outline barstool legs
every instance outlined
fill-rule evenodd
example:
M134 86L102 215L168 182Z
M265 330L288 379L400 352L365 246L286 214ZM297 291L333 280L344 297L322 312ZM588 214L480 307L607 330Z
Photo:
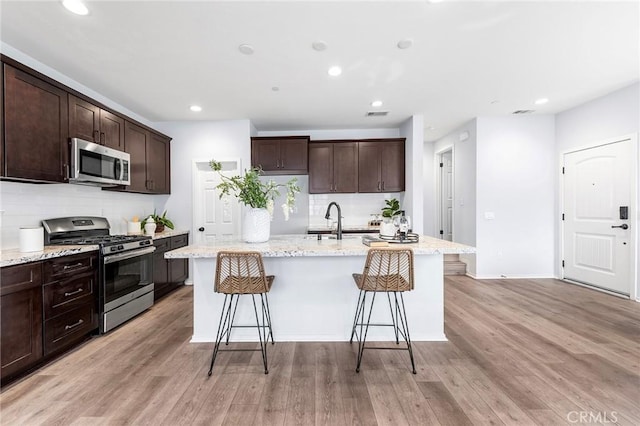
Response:
M234 326L235 316L240 294L225 294L215 342L208 376L212 375L213 368L217 355L219 351L254 351L258 349L219 349L222 342L226 335L225 345L228 345L232 328L237 327L254 327L258 329L258 333L260 345L260 351L262 355L265 374L268 374L267 344L270 336L273 345L275 343L273 337L268 299L266 294L260 294L261 300L261 321L258 312L257 305L255 299L255 294L251 294L256 322L256 326Z
M373 292L373 296L371 300L367 318L365 323L365 308L367 291L361 291L358 300L350 342L352 343L355 335L359 343L358 350L356 372L359 372L365 348L366 339L368 332L369 326L393 326L396 339L396 344L399 344L399 335L403 337L407 345L406 349L400 348L374 348L377 349L396 349L407 350L409 353L411 364L413 374L417 374L415 364L405 307L402 292L400 292L400 299L398 302L398 292L394 292L394 303L391 302L389 292L387 292L390 311L392 319L392 324L370 324L371 317L377 291ZM358 325L361 328L357 330Z

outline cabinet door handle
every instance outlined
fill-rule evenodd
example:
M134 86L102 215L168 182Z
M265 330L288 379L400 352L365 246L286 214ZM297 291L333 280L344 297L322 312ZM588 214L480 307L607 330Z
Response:
M70 325L66 325L65 328L65 330L69 330L77 327L84 323L85 322L81 319L75 323Z
M104 132L100 132L100 142L101 144L105 144L105 138L106 140L105 134Z
M81 262L78 262L78 263L71 265L64 265L63 270L66 271L72 269L73 269L84 266L85 265Z
M98 143L99 141L99 132L98 130L94 130L93 135L94 142Z
M380 192L381 188L381 183L382 182L378 181L378 189Z
M83 292L83 288L80 288L76 290L71 292L65 292L64 295L66 297L72 296L79 293Z
M385 184L383 180L382 182L382 189L384 192L385 188Z

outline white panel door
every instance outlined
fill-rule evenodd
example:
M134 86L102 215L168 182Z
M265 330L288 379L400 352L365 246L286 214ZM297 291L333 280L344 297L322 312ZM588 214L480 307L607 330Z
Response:
M564 242L564 278L588 284L622 294L629 295L631 287L635 239L633 237L636 213L635 193L636 189L636 167L634 141L629 139L618 142L570 153L564 155L564 198L563 202L564 216L563 238ZM622 219L621 207L628 207L627 219Z
M440 214L441 238L452 242L453 238L453 170L452 151L448 151L441 154L440 181Z
M229 239L240 236L240 206L236 197L232 196L219 197L219 191L215 188L221 181L219 174L211 170L207 162L196 163L197 170L194 176L194 204L193 208L194 214L195 244L204 244L223 239ZM230 176L239 174L239 167L238 162L222 162L224 174Z

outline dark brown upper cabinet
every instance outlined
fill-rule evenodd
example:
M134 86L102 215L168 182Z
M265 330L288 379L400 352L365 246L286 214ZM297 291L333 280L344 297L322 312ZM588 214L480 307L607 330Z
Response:
M125 120L125 152L130 153L130 185L119 189L129 192L165 194L170 192L170 139L161 135L151 132L142 127Z
M4 176L8 178L55 182L66 182L68 178L68 105L67 92L47 82L4 63L4 104L3 108L4 120Z
M147 181L146 183L148 191L153 193L166 194L170 194L170 139L157 133L150 132L146 153L146 171Z
M103 145L115 149L122 151L124 150L124 119L91 103L77 97L73 95L69 94L69 137L73 138L75 137Z
M400 139L393 139L362 141L358 141L358 192L364 193L383 192L400 192L405 190L405 138Z
M252 167L260 167L265 175L283 175L304 174L308 174L308 152L309 136L285 136L281 137L251 137L251 161Z
M358 156L358 146L357 142L349 141L333 141L329 142L313 142L309 143L309 193L355 193L358 189L358 169L359 165Z

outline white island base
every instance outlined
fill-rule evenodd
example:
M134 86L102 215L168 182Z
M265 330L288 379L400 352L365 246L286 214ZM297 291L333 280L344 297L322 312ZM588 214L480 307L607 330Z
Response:
M340 241L324 239L320 241L301 235L273 236L268 243L249 244L238 241L219 242L209 245L183 247L165 254L165 258L193 258L194 303L194 322L192 342L214 342L225 296L214 292L214 283L217 252L222 250L241 251L258 251L262 253L267 275L275 275L274 285L268 295L275 341L349 341L359 292L352 278L352 273L362 273L368 248L362 244L359 237L346 238ZM474 248L428 237L421 236L420 243L402 246L414 250L415 290L403 293L411 338L415 341L444 341L443 253L474 253ZM255 318L251 296L241 296L234 325L255 325ZM371 323L391 323L391 316L386 293L377 293ZM367 336L371 341L390 341L394 339L393 329L389 327L371 327ZM256 328L237 328L232 331L231 341L258 341Z
M338 256L333 257L310 257L264 258L265 269L268 275L275 275L275 280L268 297L271 312L273 333L276 341L349 341L359 292L351 275L355 272L361 273L366 256ZM415 290L403 293L412 341L446 341L443 328L443 255L425 255L414 257ZM213 292L216 259L194 259L194 334L191 342L214 342L225 295ZM251 296L240 297L234 325L255 325L255 317ZM389 304L386 293L377 293L371 323L391 323ZM394 339L393 329L389 327L370 327L367 340L389 341ZM232 331L231 341L258 341L257 329L239 328ZM260 308L258 297L258 314Z

